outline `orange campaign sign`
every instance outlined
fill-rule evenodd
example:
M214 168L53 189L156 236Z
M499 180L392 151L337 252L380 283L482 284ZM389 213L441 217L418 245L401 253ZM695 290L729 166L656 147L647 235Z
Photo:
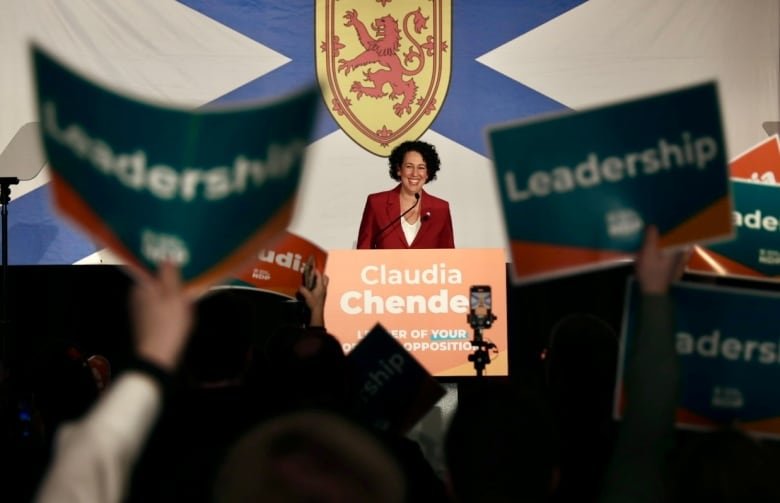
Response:
M771 184L778 184L780 181L780 139L777 135L773 135L732 160L729 167L731 177L736 178Z
M466 318L470 313L469 295L471 286L491 286L492 312L497 318L489 328L481 331L482 339L496 345L490 354L491 362L485 367L484 376L508 376L506 265L504 249L430 249L378 250L333 250L329 253L326 273L330 279L325 310L325 320L328 331L338 338L346 351L350 351L378 322L434 376L476 376L474 363L468 359L475 349L471 344L475 334Z
M258 251L254 260L245 268L237 273L230 285L263 290L280 294L294 299L302 280L302 275L308 263L320 272L324 270L327 255L326 251L309 241L292 233L285 231L282 237L271 247L265 248Z

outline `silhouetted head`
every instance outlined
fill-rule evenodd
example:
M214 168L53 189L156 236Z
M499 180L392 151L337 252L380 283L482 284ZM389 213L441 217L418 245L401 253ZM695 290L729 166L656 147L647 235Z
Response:
M452 489L458 502L534 502L547 500L556 483L558 444L553 422L545 403L537 393L520 389L508 382L487 382L470 392L468 397L459 397L459 403L445 438L446 463Z
M34 392L37 405L47 426L48 431L52 433L60 423L78 418L90 408L97 398L100 391L96 377L88 363L87 357L77 345L67 340L53 340L42 352L36 355L30 366Z
M709 503L768 502L780 502L780 492L776 479L780 470L777 454L764 445L736 429L727 429L709 433L699 434L683 443L679 450L675 465L673 480L673 491L677 502L705 501Z
M186 349L182 366L187 376L196 383L203 384L240 380L246 371L251 360L252 333L255 329L253 306L243 295L228 289L218 289L200 299L196 307L196 319L191 339Z
M618 352L618 339L614 330L603 320L590 314L576 313L564 317L552 329L545 359L547 382L553 401L558 409L564 408L578 411L578 416L587 411L609 419L615 384Z
M315 411L307 411L280 416L258 426L243 436L231 450L221 468L215 487L216 501L220 503L258 502L301 503L319 502L324 503L400 503L404 499L405 483L400 470L393 458L373 436L354 424L335 414Z
M281 328L267 341L264 360L260 362L265 380L274 384L267 389L272 394L272 400L280 410L287 410L305 408L319 408L344 411L350 395L350 377L346 357L338 340L322 328L287 327Z
M560 481L557 496L563 500L595 501L603 491L602 480L612 454L615 437L615 429L612 413L618 351L618 339L614 330L604 320L589 314L578 313L565 316L552 329L544 361L549 395L561 438Z

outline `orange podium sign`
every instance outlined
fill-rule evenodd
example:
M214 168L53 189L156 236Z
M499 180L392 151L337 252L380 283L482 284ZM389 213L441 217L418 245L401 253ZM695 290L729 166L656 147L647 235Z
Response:
M470 344L475 335L468 322L470 286L487 284L492 290L492 313L498 317L490 328L482 331L482 339L495 343L496 349L490 353L491 361L483 373L488 376L508 375L506 267L504 249L436 249L428 250L409 249L405 250L330 250L325 273L330 277L325 312L325 320L328 331L337 337L346 351L350 350L379 322L434 376L476 376L473 363L467 357L475 350Z
M234 274L229 286L262 290L276 293L294 299L302 282L302 274L309 258L313 259L313 267L322 272L327 259L327 252L312 242L286 230L276 241L273 247L265 247L257 252L254 260L243 269Z

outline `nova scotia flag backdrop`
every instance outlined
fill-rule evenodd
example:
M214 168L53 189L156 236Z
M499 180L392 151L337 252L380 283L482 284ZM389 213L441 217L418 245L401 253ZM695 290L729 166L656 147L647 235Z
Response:
M713 79L718 81L730 159L766 137L762 123L779 120L778 85L780 6L779 0L486 0L453 0L451 4L450 79L446 97L422 139L435 144L443 161L440 176L425 189L451 203L457 247L506 247L503 224L484 132L486 126L569 109L576 110ZM115 90L149 101L185 107L238 103L276 96L316 80L316 59L320 49L316 39L316 0L132 0L4 0L0 6L0 151L21 127L35 118L28 45L32 39L74 67ZM314 140L310 147L291 230L327 249L353 248L366 195L395 185L387 175L386 159L365 150L340 129L323 104ZM114 258L57 215L51 206L46 168L36 179L13 187L9 209L9 263L16 264L111 263ZM364 0L390 9L401 4L406 13L425 0Z

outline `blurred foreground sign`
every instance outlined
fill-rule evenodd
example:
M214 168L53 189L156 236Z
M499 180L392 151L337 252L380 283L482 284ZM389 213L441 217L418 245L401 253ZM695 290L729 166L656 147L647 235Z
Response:
M290 218L304 154L312 127L317 99L314 88L283 100L243 108L186 110L167 108L120 96L75 74L38 49L33 49L38 111L45 153L51 166L55 202L62 212L141 273L152 271L161 259L178 263L187 286L212 284L243 264L264 245L272 244L278 233L286 228Z
M776 328L780 322L780 295L754 291L691 285L676 285L671 291L676 309L675 344L680 359L681 377L680 400L676 414L678 426L698 429L723 427L735 424L745 430L765 436L780 437L780 389L776 385L780 376L780 342ZM624 323L616 400L616 415L621 416L623 406L622 383L628 353L633 344L637 328L637 311L641 295L633 281L628 293L625 311L627 318ZM665 334L647 334L655 337Z
M734 210L732 218L737 232L733 240L708 246L696 246L687 266L689 272L693 272L738 277L749 279L780 280L780 184L780 141L776 134L731 161L730 166Z
M327 256L327 252L315 244L295 234L284 231L276 241L274 246L263 248L257 252L255 257L246 268L238 270L231 282L231 286L268 291L280 294L295 300L299 287L302 283L302 275L310 260L313 267L320 272L324 272Z
M347 357L357 386L357 397L353 405L355 414L381 430L390 430L405 434L430 410L445 393L443 388L409 352L380 325L376 324Z
M731 161L729 169L731 177L770 184L776 184L780 183L780 138L775 134L751 148L746 152L738 156Z
M587 111L492 128L489 137L511 249L515 282L524 282L602 267L608 263L628 259L640 247L644 225L654 224L658 227L664 248L728 238L732 231L726 155L715 83L707 84Z

